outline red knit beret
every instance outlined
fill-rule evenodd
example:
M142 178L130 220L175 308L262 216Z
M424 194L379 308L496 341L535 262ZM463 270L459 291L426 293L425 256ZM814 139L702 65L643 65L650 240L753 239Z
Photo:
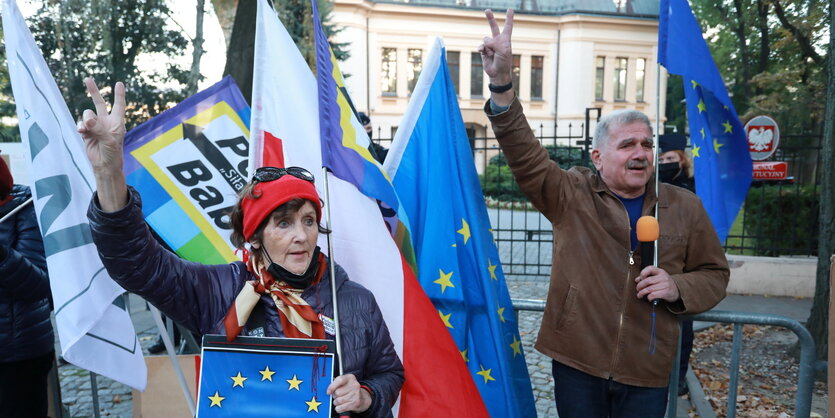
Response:
M3 158L0 158L0 200L4 200L8 197L12 190L13 186L13 178L8 166Z
M261 182L255 185L251 194L244 197L241 206L243 213L243 235L248 242L260 224L278 207L292 200L300 198L311 201L317 213L317 221L321 219L321 202L313 182L305 180L289 175L285 175L276 180L267 182Z

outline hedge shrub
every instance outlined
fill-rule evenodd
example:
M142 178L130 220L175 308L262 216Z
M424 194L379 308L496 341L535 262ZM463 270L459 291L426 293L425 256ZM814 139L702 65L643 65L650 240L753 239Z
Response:
M793 187L764 185L760 187L752 187L749 191L745 204L744 235L755 236L755 255L772 256L799 254L808 254L807 248L813 251L812 256L817 254L819 222L818 216L819 208L820 190L811 186Z

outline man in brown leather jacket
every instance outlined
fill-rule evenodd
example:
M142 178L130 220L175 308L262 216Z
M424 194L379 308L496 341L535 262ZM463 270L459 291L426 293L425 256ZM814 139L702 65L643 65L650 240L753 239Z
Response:
M492 33L479 48L492 93L485 109L518 184L535 207L552 222L554 239L553 260L547 303L535 348L553 359L556 405L561 418L622 416L635 417L662 417L665 413L668 379L676 350L679 330L677 315L704 312L723 299L730 272L721 244L698 197L687 190L664 184L655 192L653 138L649 119L641 112L626 110L610 113L600 120L595 133L592 156L596 171L580 167L564 170L551 160L529 126L512 88L511 65L512 10L508 10L505 26L501 31L491 11L485 11ZM658 201L660 230L658 267L650 265L642 269L634 226L641 215L653 215Z

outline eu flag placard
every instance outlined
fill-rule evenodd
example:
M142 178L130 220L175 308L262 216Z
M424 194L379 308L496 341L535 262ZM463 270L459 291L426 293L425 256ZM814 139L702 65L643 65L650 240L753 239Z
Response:
M269 416L292 417L331 417L331 397L325 393L333 379L334 343L329 340L239 337L231 343L222 336L205 336L203 345L197 408L197 417L265 417Z
M752 177L752 165L745 133L722 79L702 36L702 32L686 0L662 0L660 9L658 62L671 73L683 75L695 173L696 189L721 241L725 240L746 196Z

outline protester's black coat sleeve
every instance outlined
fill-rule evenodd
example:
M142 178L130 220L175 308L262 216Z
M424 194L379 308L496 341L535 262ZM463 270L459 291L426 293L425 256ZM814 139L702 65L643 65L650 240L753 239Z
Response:
M88 215L93 239L105 268L113 279L128 291L136 293L151 303L176 322L199 334L218 332L218 328L247 277L248 273L240 262L223 265L207 265L186 261L165 249L154 239L143 219L140 194L129 187L129 202L125 207L115 212L108 213L101 210L95 194L88 210Z

